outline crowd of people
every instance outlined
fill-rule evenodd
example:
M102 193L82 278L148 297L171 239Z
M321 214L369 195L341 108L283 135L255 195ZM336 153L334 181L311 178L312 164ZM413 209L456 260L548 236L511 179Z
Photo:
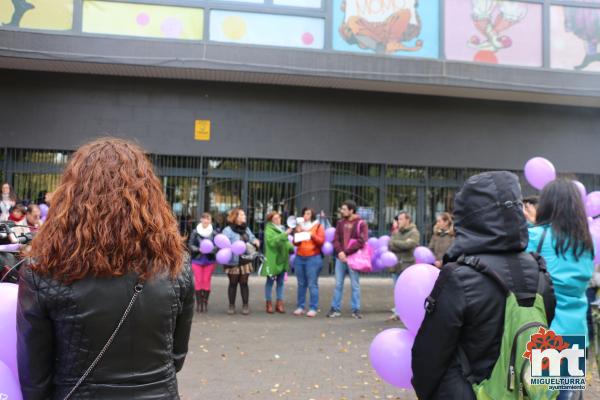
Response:
M203 248L220 233L232 243L244 242L246 249L223 266L228 279L229 314L235 315L238 286L242 301L241 315L249 315L249 276L254 272L265 278L265 312L284 313L284 291L291 253L299 287L293 315L315 318L319 311L319 277L323 262L322 248L326 242L325 227L313 209L304 208L295 226L283 225L282 215L275 210L267 215L263 244L249 228L245 211L237 207L228 213L226 228L217 233L209 213L204 213L185 246L159 182L143 150L129 141L101 138L82 147L73 155L53 196L53 210L44 224L39 223L39 206L19 204L8 184L2 185L1 219L13 221L21 228L37 231L21 273L17 318L19 375L24 398L64 398L80 388L99 398L129 398L134 391L141 398L177 398L176 372L183 368L194 311L207 312L212 276L217 263L216 250ZM506 292L541 294L548 325L558 334L588 334L586 293L594 268L594 248L580 194L570 180L558 179L546 185L538 199L523 199L517 176L508 172L489 172L470 177L455 198L454 216L443 212L437 218L429 245L441 273L428 300L427 312L412 349L413 386L420 399L473 399L471 384L488 378L498 358L504 322ZM368 224L358 215L356 202L349 200L342 203L332 242L335 261L335 287L327 318L341 317L345 276L350 278L352 318L362 319L360 274L353 266L368 241ZM395 282L415 260L413 254L422 238L409 212L403 211L396 216L388 245L399 261L390 271ZM89 382L83 374L91 361L104 363ZM573 391L562 391L558 399L576 399ZM534 297L523 296L519 304L530 307ZM115 327L110 321L117 319L135 321ZM115 351L100 351L111 345ZM129 306L123 301L131 295Z
M19 202L13 189L9 183L3 183L1 191L0 210L0 222L5 222L9 221L15 224L13 230L14 235L9 235L5 238L0 239L0 244L9 243L17 243L18 237L26 233L34 233L38 231L42 223L42 213L40 207L40 203L48 206L50 194L45 193L44 198L38 200L39 204L28 201Z

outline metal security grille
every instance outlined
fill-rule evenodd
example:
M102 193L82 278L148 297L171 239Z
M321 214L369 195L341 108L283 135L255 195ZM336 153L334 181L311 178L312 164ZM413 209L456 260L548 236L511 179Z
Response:
M261 238L267 213L278 210L285 218L290 215L298 215L301 207L310 206L321 212L334 224L338 218L337 210L345 199L356 200L361 216L368 222L371 235L389 234L393 218L402 210L409 212L420 230L423 245L428 243L437 214L444 211L452 212L455 195L467 178L484 170L479 169L403 166L397 165L257 159L171 156L151 154L150 158L162 185L166 198L178 220L181 233L189 233L197 223L201 212L211 212L218 228L225 227L228 210L240 206L247 212L249 226ZM53 191L59 183L60 175L72 152L67 151L0 148L0 179L11 184L19 198L25 201L40 202L47 191ZM600 189L600 175L584 174L560 174L571 179L579 179L590 191ZM538 193L527 184L521 171L513 171L519 176L525 196Z

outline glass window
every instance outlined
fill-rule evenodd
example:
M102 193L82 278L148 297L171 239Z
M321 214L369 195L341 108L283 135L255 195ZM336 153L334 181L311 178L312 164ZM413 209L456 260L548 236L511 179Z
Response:
M223 229L227 223L226 218L228 212L233 208L242 206L242 181L238 179L207 178L205 184L205 205L204 209L212 214L216 227Z
M591 71L600 71L600 55L599 51L600 35L600 8L595 8L552 6L551 11L551 28L550 49L551 67L561 69ZM599 0L590 3L600 4Z
M262 241L264 228L267 214L272 211L279 211L282 215L282 220L284 224L288 216L297 214L296 203L296 183L280 182L249 182L248 211L248 217L252 224L252 230Z
M417 215L417 188L413 186L386 185L386 193L384 214L385 226L384 230L386 234L390 234L393 220L401 210L407 211L415 222Z
M181 233L189 233L194 227L197 222L198 193L199 189L199 178L180 177L170 176L161 176L159 178L162 184L166 199L171 206L174 214L178 222Z
M83 14L82 31L88 33L111 34L117 35L177 39L201 40L203 36L203 9L194 8L111 2L111 1L86 0L83 5Z
M221 42L290 47L320 49L324 48L324 19L314 18L242 12L215 10L210 12L210 40Z
M18 199L22 201L37 203L42 201L45 193L54 191L60 182L61 175L56 173L19 173L13 173L13 187Z
M333 0L333 46L334 50L368 53L382 55L437 58L439 54L439 0L431 0L419 2L415 0L394 1L379 0Z
M495 64L533 66L542 66L542 5L510 1L470 0L445 0L445 53L447 58L451 60L468 61Z
M289 6L307 8L321 8L321 0L273 0L273 5Z
M0 2L0 26L4 25L29 29L54 30L71 30L73 22L73 0L42 0L14 1L5 0Z

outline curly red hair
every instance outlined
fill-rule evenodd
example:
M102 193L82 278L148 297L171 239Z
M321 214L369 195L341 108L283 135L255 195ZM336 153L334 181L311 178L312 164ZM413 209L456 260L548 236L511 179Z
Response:
M178 231L175 218L164 196L160 182L154 173L152 164L140 147L128 141L114 138L102 138L84 145L73 154L62 175L59 186L53 194L52 203L47 218L34 239L29 254L34 261L32 268L39 273L48 274L64 283L69 284L90 275L98 277L120 276L130 272L136 272L143 281L157 274L167 274L174 279L182 269L185 253L183 239Z

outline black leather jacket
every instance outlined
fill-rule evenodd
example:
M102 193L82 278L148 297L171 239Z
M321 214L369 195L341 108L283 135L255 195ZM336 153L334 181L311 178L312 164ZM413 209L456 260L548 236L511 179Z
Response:
M27 265L21 271L17 316L19 376L24 400L63 399L95 358L113 331L132 297L137 280L133 274L110 278L85 278L67 286L51 278L34 273ZM187 353L193 312L193 283L189 263L188 261L179 279L156 278L147 282L116 338L96 368L72 398L78 399L179 399L176 374L182 367Z

